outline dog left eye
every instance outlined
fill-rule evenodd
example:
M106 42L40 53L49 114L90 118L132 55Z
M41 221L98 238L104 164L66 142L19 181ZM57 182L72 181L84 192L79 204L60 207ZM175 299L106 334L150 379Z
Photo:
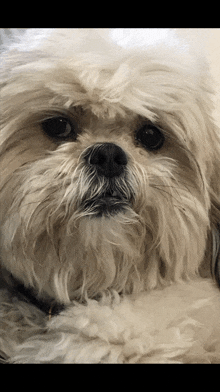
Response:
M65 140L72 139L76 140L77 134L77 124L72 122L68 118L64 117L53 117L55 118L50 118L43 121L42 124L42 128L45 133L49 136L55 139L61 140Z
M136 131L135 139L140 143L148 150L150 151L154 151L159 149L162 148L163 144L164 144L165 138L161 130L152 124L146 124Z

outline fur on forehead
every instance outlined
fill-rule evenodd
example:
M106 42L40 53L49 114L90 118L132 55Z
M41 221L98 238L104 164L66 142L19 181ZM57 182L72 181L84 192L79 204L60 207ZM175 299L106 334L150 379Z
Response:
M24 35L15 37L4 53L1 69L1 81L3 86L1 93L3 98L2 107L3 116L2 122L7 124L5 135L9 136L8 128L15 130L23 127L25 119L35 118L35 114L59 112L65 110L72 111L74 107L79 106L91 111L97 118L114 119L118 115L130 121L130 114L133 113L166 126L189 148L194 151L201 163L214 160L209 156L213 145L213 127L210 121L211 105L209 83L206 79L207 64L191 54L185 43L181 43L174 35L173 31L166 30L154 32L150 29L131 30L58 29L29 29Z
M16 74L33 73L34 77L33 82L38 83L36 76L38 72L47 74L58 69L57 73L64 78L58 79L58 83L69 83L68 77L74 78L85 88L85 92L90 93L95 89L100 98L108 100L112 103L117 100L112 89L118 88L124 96L133 91L130 87L135 83L137 91L144 81L141 91L148 93L146 97L139 97L149 102L149 108L154 107L152 100L148 101L148 98L153 97L156 88L167 90L167 86L173 87L180 84L182 88L190 86L193 92L198 89L200 84L204 82L204 77L208 76L205 62L190 53L186 44L173 37L173 32L166 29L163 33L149 29L133 30L117 31L117 29L110 30L78 29L28 29L24 35L17 36L8 47L2 61L2 68L7 70L7 79L9 75L16 78ZM62 68L67 72L66 76L60 72ZM158 81L156 75L160 76Z
M160 30L142 29L138 30L78 29L28 29L25 34L15 36L3 54L0 78L2 84L1 95L3 100L1 104L3 116L1 124L8 124L2 137L11 135L8 129L16 130L23 127L37 113L53 114L68 110L72 111L74 107L80 106L93 112L98 118L113 119L117 116L124 117L129 123L131 112L153 121L159 122L162 127L168 125L168 130L192 151L193 149L200 163L208 163L214 159L209 157L213 144L213 127L210 122L211 105L209 84L206 62L193 55L185 43L179 41L170 29Z
M204 97L204 89L208 91L206 63L191 54L186 45L173 37L173 32L166 30L162 33L154 32L150 29L132 30L119 31L115 30L73 29L29 29L25 34L17 37L11 43L3 56L1 71L1 81L6 84L3 93L11 95L13 89L13 95L19 96L24 93L35 92L35 99L39 96L39 90L44 88L44 96L49 92L55 95L49 100L49 104L58 102L58 96L62 96L62 105L69 107L76 105L87 105L99 116L107 116L114 117L116 113L125 114L127 110L134 112L153 120L157 117L156 109L168 113L173 113L180 110L182 105L190 101L189 106L191 106L192 95L202 105L211 106ZM156 46L155 43L157 35L159 38ZM11 83L8 87L7 82Z

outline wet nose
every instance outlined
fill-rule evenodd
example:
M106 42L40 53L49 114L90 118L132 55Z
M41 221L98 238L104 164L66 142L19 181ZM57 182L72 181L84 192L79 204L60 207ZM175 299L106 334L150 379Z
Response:
M98 174L110 178L120 176L123 172L128 162L126 154L122 148L117 145L113 143L101 143L103 144L98 144L90 147L85 156L86 162L93 166L97 169Z

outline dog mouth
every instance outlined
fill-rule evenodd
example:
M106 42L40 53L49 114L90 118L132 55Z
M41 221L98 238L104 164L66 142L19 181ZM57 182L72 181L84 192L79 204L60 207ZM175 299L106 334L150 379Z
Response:
M131 202L131 201L128 197L117 190L113 190L109 189L108 190L95 197L89 198L84 201L82 206L83 210L89 214L93 214L97 217L104 215L114 215L125 210Z

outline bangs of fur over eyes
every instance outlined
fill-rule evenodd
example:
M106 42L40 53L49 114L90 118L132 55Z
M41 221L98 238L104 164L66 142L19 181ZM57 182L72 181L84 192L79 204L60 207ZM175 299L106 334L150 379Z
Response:
M59 98L67 109L75 105L89 106L96 115L114 117L117 113L124 116L128 110L144 116L152 121L155 119L155 109L171 112L179 108L182 103L191 101L192 89L197 94L195 82L192 73L175 59L175 55L173 53L173 61L165 55L151 52L143 60L143 54L137 50L132 54L124 49L118 51L115 58L104 53L77 53L63 59L56 54L52 56L44 52L29 52L25 51L21 53L12 50L8 52L2 67L2 74L4 75L4 68L10 68L10 64L14 64L10 72L10 83L4 86L2 92L5 98L4 102L7 102L7 97L16 98L18 104L24 108L24 99L30 110L29 101L33 102L42 91L48 94L47 101L51 102L53 96L55 100ZM2 79L4 82L5 75Z

